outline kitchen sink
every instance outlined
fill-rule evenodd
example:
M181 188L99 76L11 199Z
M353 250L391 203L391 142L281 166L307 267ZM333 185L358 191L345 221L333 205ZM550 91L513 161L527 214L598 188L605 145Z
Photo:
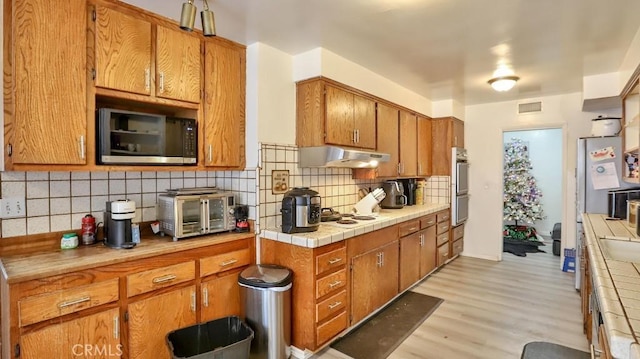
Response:
M627 238L619 237L621 238L604 237L606 238L600 238L599 242L604 256L607 259L629 262L640 263L640 241L631 241Z

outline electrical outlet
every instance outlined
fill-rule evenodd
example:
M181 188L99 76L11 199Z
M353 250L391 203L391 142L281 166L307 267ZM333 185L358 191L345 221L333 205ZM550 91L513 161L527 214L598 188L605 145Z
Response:
M12 197L10 198L4 198L0 200L0 217L5 218L9 218L24 217L26 212L26 207L25 198L17 197Z

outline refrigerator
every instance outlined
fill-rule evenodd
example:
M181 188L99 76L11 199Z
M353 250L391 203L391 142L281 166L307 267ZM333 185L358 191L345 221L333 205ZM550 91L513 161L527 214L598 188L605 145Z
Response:
M578 139L576 171L576 236L576 262L580 258L583 233L581 213L608 213L608 191L630 188L638 185L624 182L622 178L626 170L623 166L623 158L622 141L621 137L590 137ZM581 276L579 263L575 264L575 287L579 290L581 285L580 280Z

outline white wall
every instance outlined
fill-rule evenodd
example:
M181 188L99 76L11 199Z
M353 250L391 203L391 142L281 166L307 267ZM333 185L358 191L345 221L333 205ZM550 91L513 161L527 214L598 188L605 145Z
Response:
M295 84L292 78L293 74L293 60L291 56L279 50L262 43L254 43L248 47L248 58L247 63L252 65L253 78L249 79L249 69L247 78L256 93L250 94L254 97L249 104L249 92L247 96L248 107L253 105L255 114L255 122L251 121L254 126L257 122L257 141L266 143L295 144L296 96ZM250 144L256 146L255 151L257 154L257 142ZM249 54L253 58L249 62Z
M530 172L534 177L538 188L542 194L540 201L544 214L546 218L534 222L533 227L537 230L539 234L550 235L553 225L562 221L562 209L563 199L562 192L563 188L562 183L563 174L562 165L563 142L562 129L557 129L513 131L504 132L503 139L505 144L510 142L516 138L528 143L528 155L532 168Z
M640 66L640 28L639 28L627 52L619 70L620 74L620 93L629 80L630 80L632 75L638 66Z
M298 55L294 56L294 82L317 76L323 76L350 86L408 108L426 115L431 115L431 101L364 67L346 59L328 50L321 48L317 48Z
M465 242L464 255L497 260L502 259L502 173L503 131L508 131L537 128L564 127L564 176L563 181L564 193L562 223L564 223L562 233L564 246L572 248L575 246L575 177L574 172L576 157L576 143L578 137L590 135L591 121L597 114L581 112L582 104L582 93L575 93L563 95L545 97L536 100L542 100L544 112L517 116L517 105L519 101L513 101L467 106L465 116L465 146L468 150L470 166L470 216L465 228Z

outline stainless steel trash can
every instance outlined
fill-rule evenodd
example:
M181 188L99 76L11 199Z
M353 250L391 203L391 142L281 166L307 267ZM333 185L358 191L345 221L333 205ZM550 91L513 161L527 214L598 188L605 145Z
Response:
M285 359L290 357L291 331L291 302L292 270L282 266L269 264L259 264L248 267L240 273L239 278L242 300L245 306L245 322L254 330L254 338L251 344L250 359Z

